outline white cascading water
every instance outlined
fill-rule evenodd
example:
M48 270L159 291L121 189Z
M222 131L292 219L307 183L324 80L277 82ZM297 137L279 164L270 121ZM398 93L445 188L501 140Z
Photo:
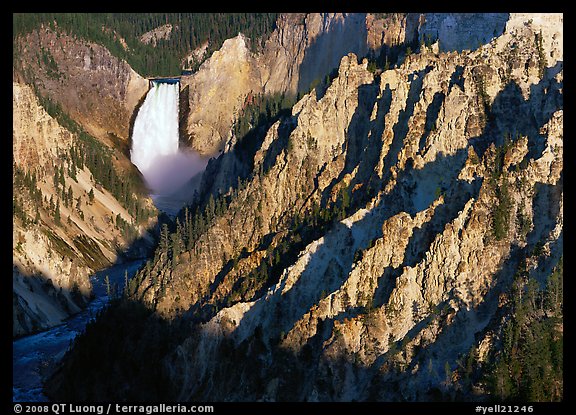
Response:
M179 151L179 127L178 123L179 109L179 83L154 82L139 111L134 124L132 139L131 161L141 172L151 192L157 207L170 213L174 213L190 200L187 199L191 191L190 187L182 189L194 176L198 176L206 166L206 162L192 151Z
M173 84L153 82L144 102L139 111L134 125L132 141L131 160L137 167L148 180L147 174L154 165L154 161L159 157L177 154L179 139L178 130L179 84Z

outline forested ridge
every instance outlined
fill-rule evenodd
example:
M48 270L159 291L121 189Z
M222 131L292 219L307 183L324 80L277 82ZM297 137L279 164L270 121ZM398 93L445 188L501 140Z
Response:
M275 28L277 13L33 13L14 13L13 18L13 39L47 24L53 28L57 27L73 35L103 45L114 55L127 61L135 71L144 76L165 76L179 74L183 68L183 59L192 51L200 47L208 41L208 45L203 57L199 58L191 69L195 70L204 59L210 56L213 51L218 50L226 39L234 37L240 32L252 40L251 47L256 51ZM144 34L165 24L173 26L170 35L153 43L143 43L140 38Z

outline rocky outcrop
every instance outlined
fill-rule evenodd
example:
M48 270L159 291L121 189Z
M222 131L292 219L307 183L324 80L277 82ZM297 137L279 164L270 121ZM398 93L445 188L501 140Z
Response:
M222 346L251 353L256 337L263 342L262 362L252 369L267 381L259 390L247 377L238 374L234 382L245 383L253 394L234 395L233 399L284 399L287 387L297 388L297 400L429 400L428 390L439 385L446 366L456 369L456 357L467 352L500 306L498 292L510 285L519 250L530 251L538 229L547 229L541 235L552 248L550 263L559 260L562 216L558 212L546 226L537 218L539 210L532 192L541 182L559 186L561 168L561 127L556 123L563 115L554 90L561 90L561 71L549 68L542 79L532 61L538 50L531 35L513 30L477 52L432 54L428 52L409 58L402 67L382 73L379 84L374 84L372 75L352 55L342 59L338 76L319 101L313 93L307 95L292 109L297 125L290 134L291 150L281 153L267 174L252 181L239 196L244 206L231 204L228 211L196 246L205 253L221 246L228 257L234 257L234 246L247 248L254 268L258 262L258 236L278 232L276 213L299 210L340 180L353 188L355 183L381 183L382 188L367 205L346 219L334 224L325 235L304 247L296 259L262 295L221 309L212 319L200 326L200 339L185 341L165 363L180 389L179 400L204 396L206 385L219 384L213 367L205 362L221 359ZM514 193L510 216L532 211L533 235L526 240L514 223L502 242L492 237L493 206L498 203L493 184L488 179L496 167L496 146L502 146L502 136L512 130L518 139L503 158L506 171L499 179L499 187L505 180ZM213 296L230 294L222 285L233 286L251 267L248 257L218 282L214 277L224 264L202 269L199 285L178 291L180 305L191 288L191 305L211 295L200 287L220 284ZM279 353L272 344L279 339L278 347L293 356L308 356L315 369L301 368L297 380L309 379L303 387L291 382L284 366L275 363ZM520 42L522 73L505 56L512 41ZM261 206L262 230L250 228L253 221L245 204ZM542 133L547 143L540 154L530 153L526 146ZM173 297L169 290L154 301L159 311L169 309L167 299ZM359 157L368 154L376 134L381 146L379 158ZM278 138L272 129L263 144L261 159ZM505 104L514 96L522 109L512 117ZM551 104L545 127L535 123L531 110L541 116ZM230 399L231 389L210 387L208 393ZM402 390L374 389L374 384L403 384ZM353 123L363 115L376 126L367 129ZM222 229L220 223L233 223L235 214L243 218L242 224ZM531 271L542 278L551 268L540 265ZM312 187L304 180L311 168L316 178ZM190 263L209 265L209 260L191 257ZM215 235L231 236L234 243L230 246ZM555 213L561 204L561 191L556 197ZM480 102L486 93L490 110ZM472 120L479 120L478 129L471 128ZM314 145L312 164L308 145ZM239 373L226 368L227 377ZM499 70L491 75L487 65ZM291 189L301 189L297 198ZM543 104L536 110L533 100ZM175 368L186 367L185 375ZM525 99L521 91L531 91Z
M552 66L558 61L563 61L563 30L559 29L563 26L563 14L559 13L540 13L536 14L530 13L510 13L510 17L506 25L506 32L527 33L528 30L535 34L542 35L542 51L546 51L544 57L546 60L546 66Z
M186 125L185 130L189 137L190 145L202 155L213 155L222 150L223 144L229 133L232 122L230 115L236 113L244 102L244 98L260 83L260 78L255 60L248 49L244 36L240 35L235 38L226 40L220 50L215 52L210 59L205 62L199 71L192 76L182 78L181 89L188 88L188 105L189 111L187 120L183 120Z
M145 44L150 44L151 42L154 48L159 40L165 40L169 39L173 29L176 30L179 28L175 28L170 24L165 24L145 33L140 37L140 41Z
M341 57L351 52L363 57L368 52L366 19L366 15L361 13L343 14L317 14L313 13L304 15L297 14L283 15L278 19L277 28L266 43L264 53L260 59L262 70L262 80L265 93L278 92L295 93L306 91L312 84L319 84L330 71L338 67Z
M439 41L439 47L441 51L462 51L466 49L473 50L499 36L503 33L509 18L509 13L426 13L423 17L423 22L419 28L419 40L432 43L437 40Z
M18 39L16 46L17 65L14 72L15 80L35 85L40 94L49 98L60 105L63 111L80 124L92 135L108 142L114 142L114 136L128 142L131 118L138 103L148 90L148 81L140 76L125 62L114 56L103 46L82 40L56 29L42 27Z
M416 13L378 13L380 14L367 13L366 17L367 35L367 40L369 49L374 51L377 56L380 50L383 45L390 47L398 46L404 44L410 44L418 40L418 27L420 14Z
M73 166L70 157L71 148L79 149L78 136L65 128L43 108L31 86L14 82L13 87L13 166L15 170L13 184L14 198L13 233L13 336L19 336L57 324L84 306L91 293L91 284L88 277L96 270L109 265L118 259L118 252L127 243L127 237L119 224L122 219L131 225L135 220L120 203L106 190L96 183L91 171L85 166ZM93 191L93 201L88 195ZM67 172L60 177L60 171Z
M32 89L29 85L13 82L13 159L15 164L23 166L48 166L61 153L67 151L73 142L73 134L59 125L57 121L51 117L40 104Z
M482 384L465 388L459 377L461 360L470 350L495 347L519 267L542 283L562 254L563 230L563 71L562 60L542 62L535 36L541 30L520 24L478 49L435 53L426 48L407 57L396 69L369 71L367 60L350 53L340 60L338 72L321 97L314 90L301 98L289 116L278 119L257 144L253 171L219 199L220 210L208 201L203 216L182 217L180 232L188 246L177 250L165 245L137 276L129 300L149 307L174 328L177 345L170 344L162 362L163 383L170 385L169 397L176 400L294 401L429 401L439 398L486 399ZM542 29L543 45L552 45L562 27ZM138 339L157 338L158 332L137 333ZM78 383L83 379L66 380L62 373L57 384ZM80 387L99 396L93 382ZM127 340L119 335L114 347L123 348ZM156 351L158 342L150 340L147 347Z
M383 19L360 13L343 14L337 13L308 14L290 13L279 15L277 27L265 44L264 49L260 54L252 54L247 47L248 40L241 34L235 38L225 41L221 49L213 54L192 77L183 77L182 88L189 87L189 105L190 111L186 124L190 145L204 156L212 156L223 150L235 118L244 105L249 95L278 93L295 96L323 83L327 75L338 67L341 58L351 52L364 57L371 48L377 52L383 44L398 44L413 38L416 18L399 15L394 21L394 25L388 26L393 18Z
M183 59L182 64L182 68L190 68L199 63L203 61L208 48L209 42L207 41L201 45L191 52Z

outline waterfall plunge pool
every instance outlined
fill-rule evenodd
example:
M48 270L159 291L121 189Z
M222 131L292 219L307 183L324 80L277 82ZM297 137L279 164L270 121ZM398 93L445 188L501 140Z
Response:
M137 114L134 125L132 138L131 161L141 172L145 180L155 204L160 209L170 215L175 215L182 207L190 202L195 190L199 187L202 174L207 166L207 159L201 157L191 149L179 149L179 96L180 84L177 78L161 79L151 80L151 88Z

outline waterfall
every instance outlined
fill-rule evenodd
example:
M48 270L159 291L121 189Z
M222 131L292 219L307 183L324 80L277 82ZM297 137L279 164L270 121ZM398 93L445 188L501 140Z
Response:
M152 87L138 113L134 126L132 139L131 162L137 166L147 180L154 179L153 169L155 159L177 154L179 141L178 128L178 112L179 84L173 84L154 82Z
M190 150L179 150L179 83L169 83L152 81L152 87L146 97L144 102L139 111L135 120L132 137L131 161L139 169L152 193L156 206L169 213L175 213L181 207L187 203L191 191L189 183L191 178L200 174L206 166L206 161Z

